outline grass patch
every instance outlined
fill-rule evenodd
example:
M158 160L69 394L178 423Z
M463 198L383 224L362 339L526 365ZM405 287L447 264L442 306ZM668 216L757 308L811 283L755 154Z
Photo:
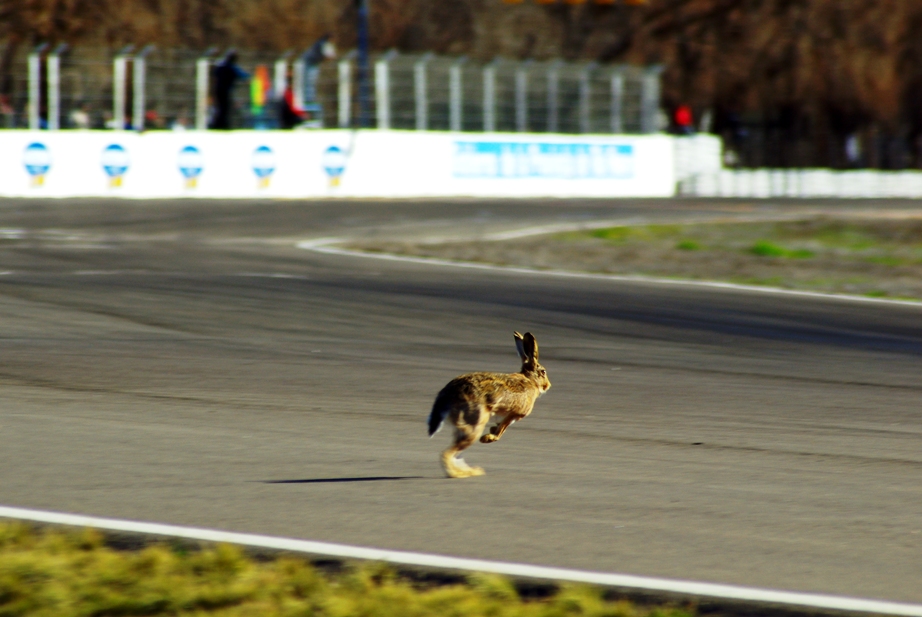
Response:
M23 524L0 524L0 616L68 617L105 615L241 616L407 617L489 615L497 617L563 617L567 616L650 617L691 617L688 611L669 607L643 608L626 602L608 600L602 590L587 586L565 586L549 597L524 600L510 580L494 575L472 575L465 584L438 584L414 582L379 564L350 567L336 574L323 573L303 559L287 557L259 561L248 557L237 547L224 545L198 550L181 550L159 543L137 551L118 551L106 546L101 535L91 530L80 532L36 531Z
M676 244L676 249L686 251L696 251L701 250L701 246L697 241L686 239L681 241Z
M633 236L641 236L640 228L624 227L612 227L593 230L589 231L590 236L595 238L617 243L624 242ZM578 233L574 236L578 237L582 235Z
M762 257L777 257L793 259L805 259L815 257L815 252L805 249L787 249L765 240L760 240L750 247L748 250L751 254Z
M644 225L642 226L622 226L596 229L585 232L576 232L575 237L584 237L586 233L591 237L617 244L633 241L644 241L667 240L683 233L683 225Z
M470 240L437 244L365 243L357 248L367 249L383 245L385 252L545 269L555 269L627 275L642 274L665 278L728 281L831 293L864 294L887 288L889 298L922 298L922 218L837 218L831 214L788 221L698 222L688 224L632 225L575 231L496 242Z

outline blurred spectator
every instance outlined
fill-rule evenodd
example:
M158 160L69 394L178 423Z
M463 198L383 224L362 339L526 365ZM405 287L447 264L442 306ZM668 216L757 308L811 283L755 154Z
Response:
M674 123L676 128L676 132L681 135L690 135L694 132L693 125L693 116L691 108L686 104L682 104L677 107L674 113Z
M215 102L214 115L209 128L214 129L227 130L231 128L230 116L232 107L232 90L238 79L248 79L249 75L236 64L238 56L236 50L230 50L221 61L216 64L214 71L214 90Z
M276 127L275 106L268 104L271 98L271 83L268 66L263 63L255 67L250 83L250 112L252 117L253 129L263 129Z
M3 117L2 125L7 128L14 128L15 124L15 111L10 102L9 95L0 94L0 113Z
M699 122L699 126L698 130L702 133L711 133L713 129L714 120L713 113L710 109L706 109L701 116Z
M317 83L320 69L320 65L324 60L335 58L335 48L330 40L330 34L325 34L319 39L303 54L302 58L304 65L303 98L305 104L317 103Z
M169 128L174 131L184 131L188 129L190 124L188 119L188 115L186 110L182 110L174 119Z
M72 127L76 129L89 129L91 124L91 120L88 106L85 102L81 102L70 112L69 119Z
M164 127L164 122L162 117L153 109L145 111L145 128L154 130L163 129Z
M860 138L857 134L853 133L848 136L845 142L845 153L848 166L854 168L861 167L862 155Z
M279 124L281 129L291 129L298 125L305 120L305 115L304 111L296 107L294 99L294 93L292 85L292 73L289 71L286 77L286 87L283 96L279 102L280 108Z

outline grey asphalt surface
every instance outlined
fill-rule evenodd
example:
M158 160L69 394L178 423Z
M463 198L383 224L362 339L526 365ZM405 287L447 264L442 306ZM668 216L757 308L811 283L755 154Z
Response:
M790 212L816 204L670 201L164 202L0 200L0 504L488 559L905 601L922 601L922 390L922 308L644 284L466 270L319 254L295 248L296 240L325 237L407 237L466 236L552 223ZM425 420L435 394L451 377L471 370L516 370L512 330L534 332L553 385L528 419L512 427L498 444L473 446L465 459L488 470L483 478L444 480L437 459L449 435L426 439Z

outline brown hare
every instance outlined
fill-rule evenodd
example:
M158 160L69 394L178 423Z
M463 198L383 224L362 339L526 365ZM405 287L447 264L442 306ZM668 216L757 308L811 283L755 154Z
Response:
M509 425L530 415L537 398L551 387L545 368L538 361L538 343L531 333L522 334L514 332L515 345L522 362L521 372L517 373L500 373L480 372L461 375L452 380L438 393L428 420L428 431L430 437L438 431L446 419L456 428L453 443L441 455L441 461L448 477L457 478L484 475L483 468L469 466L457 455L473 444L479 436L481 443L491 443L499 440ZM495 415L499 420L486 435L481 436L490 418Z

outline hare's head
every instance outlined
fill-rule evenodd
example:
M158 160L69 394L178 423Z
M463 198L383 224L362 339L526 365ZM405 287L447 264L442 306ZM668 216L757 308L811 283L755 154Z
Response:
M514 337L517 350L522 361L522 366L521 373L535 382L540 392L542 393L548 390L551 386L546 370L538 361L538 345L534 336L528 332L523 335L518 332L514 332Z

